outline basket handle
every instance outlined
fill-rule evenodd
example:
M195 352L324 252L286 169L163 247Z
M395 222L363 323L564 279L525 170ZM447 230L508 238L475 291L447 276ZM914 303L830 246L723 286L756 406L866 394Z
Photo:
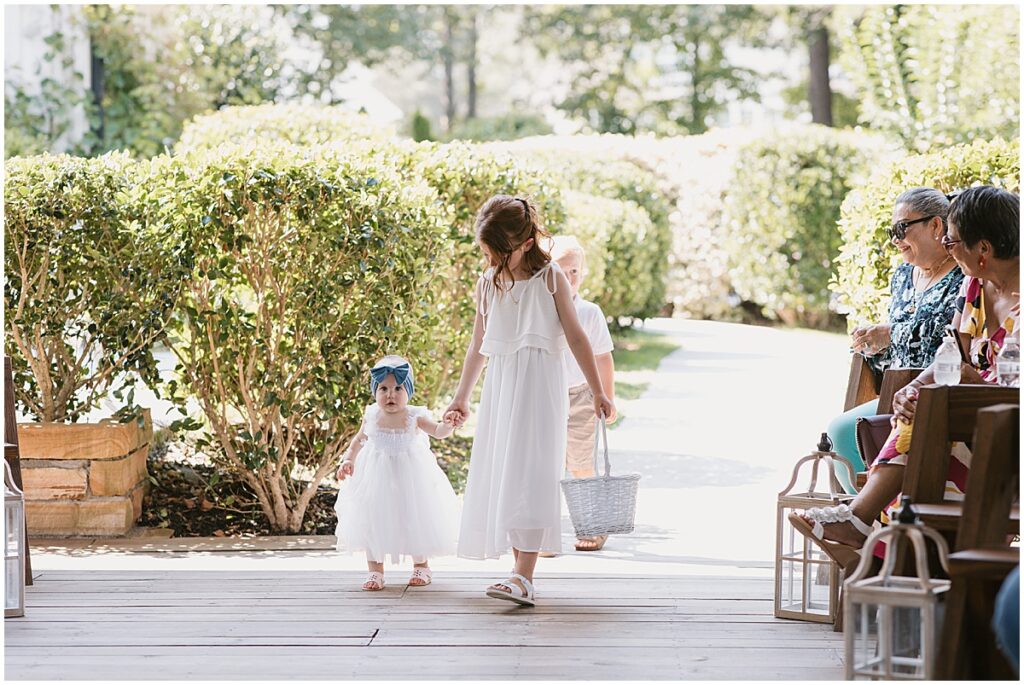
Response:
M602 436L603 437L604 447L604 477L610 476L610 463L608 449L608 443L606 429L606 420L603 415L599 418L595 418L595 434L593 460L595 477L599 473L598 468L598 461L599 447ZM601 429L599 434L597 429L598 421Z

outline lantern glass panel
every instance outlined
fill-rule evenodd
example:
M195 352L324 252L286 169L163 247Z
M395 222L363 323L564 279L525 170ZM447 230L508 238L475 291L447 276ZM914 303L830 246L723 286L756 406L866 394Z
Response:
M20 535L22 528L21 515L21 508L14 502L5 502L5 536L4 549L5 557L9 555L17 555L20 551L19 547Z
M894 606L886 604L866 603L854 605L854 625L845 628L853 631L855 639L854 677L879 678L924 679L926 654L924 649L925 639L921 606Z
M834 617L836 592L833 585L837 572L831 559L815 544L794 528L788 519L788 514L794 511L801 511L803 507L782 507L779 524L781 528L781 543L778 560L779 587L778 610L788 617L811 618L819 617L830 622Z
M13 558L5 558L5 609L14 609L20 607L20 590L21 566L17 557Z

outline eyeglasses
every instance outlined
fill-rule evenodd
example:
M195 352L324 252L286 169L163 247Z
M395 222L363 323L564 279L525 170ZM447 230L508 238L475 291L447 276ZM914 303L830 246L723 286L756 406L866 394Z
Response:
M954 245L964 242L958 239L957 240L951 239L948 234L944 234L941 239L941 244L947 251L951 251Z
M936 217L936 215L931 215L912 220L896 222L890 228L886 229L890 239L904 240L906 236L907 230L912 225L928 221Z

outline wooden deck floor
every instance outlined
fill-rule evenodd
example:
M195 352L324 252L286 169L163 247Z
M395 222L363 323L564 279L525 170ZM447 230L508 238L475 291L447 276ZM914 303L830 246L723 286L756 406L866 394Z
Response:
M595 576L579 574L542 575L538 579L538 608L516 608L485 597L481 590L495 578L478 573L439 573L429 588L408 588L403 574L390 573L388 587L380 593L360 592L364 573L314 571L51 570L40 572L34 586L27 589L27 617L5 620L5 678L16 680L221 679L672 679L841 680L842 637L828 626L773 619L771 581L764 578Z

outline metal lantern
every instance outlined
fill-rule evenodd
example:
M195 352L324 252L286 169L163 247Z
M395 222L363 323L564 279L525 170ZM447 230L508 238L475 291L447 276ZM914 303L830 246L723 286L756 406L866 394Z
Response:
M9 464L4 460L5 472L4 476L5 494L4 510L5 516L4 546L5 582L4 588L5 602L5 618L24 616L25 560L25 552L26 548L24 514L25 510L24 495L14 482Z
M852 483L854 471L849 461L832 451L832 444L827 435L823 433L817 451L800 459L794 467L791 481L778 497L776 531L775 598L774 613L776 617L826 623L833 623L837 616L839 604L840 568L819 547L793 527L788 518L789 514L815 507L832 506L853 501L854 495L846 494L836 475L836 465L846 468ZM806 490L795 492L802 467L810 465L810 481ZM820 467L826 468L827 491L817 491Z
M948 572L948 547L944 538L934 530L919 523L909 505L909 498L905 498L898 522L876 531L866 540L865 549L874 549L877 543L885 541L885 557L878 575L866 577L872 564L872 554L865 555L845 585L845 659L847 679L870 679L933 680L935 675L937 637L941 632L945 593L950 589L950 580L932 579L928 570L927 539L935 542L942 567ZM894 576L900 546L906 543L912 547L917 576Z

